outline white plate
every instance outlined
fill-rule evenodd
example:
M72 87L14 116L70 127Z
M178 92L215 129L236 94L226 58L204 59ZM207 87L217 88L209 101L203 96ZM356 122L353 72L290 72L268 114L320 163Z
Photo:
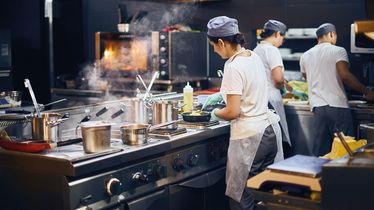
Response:
M349 99L348 104L351 105L366 104L367 102L366 101L358 100L350 100Z

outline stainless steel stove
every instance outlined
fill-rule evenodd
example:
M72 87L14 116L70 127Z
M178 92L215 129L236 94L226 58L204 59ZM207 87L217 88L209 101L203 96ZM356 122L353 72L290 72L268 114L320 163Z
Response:
M228 209L227 199L224 195L225 185L225 167L228 144L228 126L223 124L219 126L212 126L208 129L196 129L182 128L176 129L179 134L166 132L170 139L166 140L159 137L151 136L147 144L134 146L124 145L118 135L112 135L111 144L111 149L101 154L85 154L81 144L77 144L61 147L38 154L28 154L0 151L0 161L1 181L0 195L3 199L2 209L119 209L142 210L185 210L189 209L206 210L215 210ZM165 135L161 129L161 135Z

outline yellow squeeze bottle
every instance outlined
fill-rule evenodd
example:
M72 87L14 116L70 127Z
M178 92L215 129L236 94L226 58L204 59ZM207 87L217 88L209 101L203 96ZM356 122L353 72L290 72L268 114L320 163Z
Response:
M183 111L186 112L192 112L193 106L193 89L190 85L188 81L187 84L183 89L183 103L185 104L183 108Z

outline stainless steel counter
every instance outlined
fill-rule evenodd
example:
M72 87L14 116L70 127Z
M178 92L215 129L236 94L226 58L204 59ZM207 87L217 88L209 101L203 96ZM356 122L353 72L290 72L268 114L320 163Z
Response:
M313 112L310 111L310 105L287 105L286 103L285 108L286 116L290 134L291 142L295 153L298 154L308 155L312 155L313 144L314 132L316 132L313 120ZM366 109L354 107L351 107L352 112L353 116L353 125L356 130L356 137L360 139L359 125L367 123L374 122L374 109Z
M313 114L310 110L309 105L285 105L285 109L288 126L292 147L295 154L312 155L313 147L314 130L313 121Z
M4 150L0 148L0 167L6 167L20 169L28 171L37 171L41 173L50 173L73 177L81 176L115 166L124 164L160 153L164 153L175 149L202 141L211 138L222 135L229 135L229 122L222 122L218 125L203 129L188 129L187 133L175 136L169 140L153 138L150 138L148 144L139 146L130 146L124 145L120 139L112 139L111 149L114 149L114 153L80 161L85 155L81 144L78 145L66 146L68 148L56 148L40 153L36 154ZM69 149L74 150L75 154L71 155Z

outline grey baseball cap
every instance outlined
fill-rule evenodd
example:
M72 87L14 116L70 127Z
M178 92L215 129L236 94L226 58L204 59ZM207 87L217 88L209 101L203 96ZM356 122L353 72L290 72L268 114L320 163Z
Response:
M285 24L279 21L275 20L268 20L264 25L264 27L262 28L274 31L278 31L279 32L283 35L286 34L287 28Z
M336 32L336 28L333 24L329 23L325 23L321 25L317 28L316 33L317 37L323 36L324 35L330 32Z
M213 18L208 22L207 27L208 29L207 34L212 37L223 37L235 35L239 33L238 22L236 19L225 16L219 16L214 18Z

